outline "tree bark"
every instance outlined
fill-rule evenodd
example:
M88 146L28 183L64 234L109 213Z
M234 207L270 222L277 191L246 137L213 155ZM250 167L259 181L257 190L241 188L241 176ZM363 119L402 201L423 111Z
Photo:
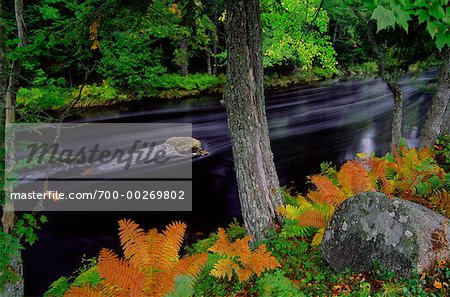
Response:
M211 60L211 55L209 50L207 49L205 50L205 54L207 65L207 71L208 75L212 75Z
M402 129L403 107L403 97L402 92L397 83L387 82L388 87L393 95L394 97L394 104L392 124L391 128L392 132L392 136L391 141L392 147L396 149L400 147L402 136Z
M217 75L218 71L217 70L217 65L218 61L217 60L217 41L214 41L212 53L213 53L213 60L212 73L213 75Z
M181 66L180 64L181 73L183 76L187 76L188 74L188 50L186 40L183 38L181 38L180 41L180 50Z
M446 112L445 112L443 121L441 127L441 135L450 135L450 103L447 103L447 105Z
M372 50L378 66L378 71L382 79L386 83L394 98L394 103L392 123L391 130L391 144L392 150L398 149L400 145L402 137L403 106L403 95L401 90L399 86L396 81L392 78L386 67L386 59L384 53L382 53L379 47L374 35L375 29L375 21L370 20L367 29L367 39L370 46Z
M21 69L21 64L17 60L12 63L10 73L7 89L4 99L6 109L5 114L5 128L7 128L15 122L15 112L16 94L19 87L19 76ZM9 266L14 273L20 277L14 282L6 283L3 292L3 296L10 297L24 296L23 266L20 251L18 251L18 256L14 256ZM18 47L22 47L26 45L26 29L23 15L24 9L23 0L15 0L15 15L19 42ZM6 198L3 209L2 220L2 228L4 232L9 233L13 229L15 221L14 204ZM13 148L14 136L10 133L5 134L5 158L9 159L9 162L5 162L5 170L6 174L13 170L14 164L14 146ZM12 192L12 183L5 183L5 192Z
M445 110L446 111L450 96L450 47L447 45L443 52L443 62L439 77L437 89L433 99L424 124L422 128L419 143L419 148L433 146L437 138L440 134L441 126L443 122Z
M17 60L12 63L7 89L5 96L5 128L7 128L15 122L15 110L16 96L19 86L19 75L21 70L21 66L18 60ZM15 0L15 15L19 42L18 47L22 47L26 45L26 28L23 15L24 9L23 0ZM7 200L5 200L2 219L2 224L4 232L8 232L13 228L15 220L14 207L13 203ZM12 170L14 157L11 153L13 153L13 139L5 139L5 149L6 153L5 157L11 162L5 162L5 169L6 173ZM13 189L5 189L5 191L10 191ZM12 138L13 135L8 135ZM8 183L9 186L12 183Z
M7 87L7 72L6 59L5 36L5 28L3 22L0 22L0 159L2 163L0 167L0 180L3 181L4 179L4 144L5 136L4 132L5 118L5 98ZM4 0L0 0L0 20L4 20L3 1ZM0 201L3 201L3 189L1 189L2 197L0 197Z
M228 52L227 75L227 83L224 94L224 101L228 119L228 124L232 147L243 219L248 233L252 235L255 241L262 239L270 229L282 223L282 219L276 210L279 206L284 204L273 159L265 110L265 103L263 83L263 63L259 2L258 0L229 0L227 4L226 40Z

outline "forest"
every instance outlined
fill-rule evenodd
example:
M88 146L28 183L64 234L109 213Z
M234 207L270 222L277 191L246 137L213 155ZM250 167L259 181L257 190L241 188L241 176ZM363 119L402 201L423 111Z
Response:
M0 0L0 181L0 296L442 296L450 294L450 65L450 0L100 0Z

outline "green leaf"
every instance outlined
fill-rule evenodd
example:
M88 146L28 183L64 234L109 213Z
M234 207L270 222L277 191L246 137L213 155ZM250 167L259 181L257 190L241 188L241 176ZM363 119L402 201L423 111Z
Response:
M390 5L392 9L393 9L397 24L403 28L407 33L408 31L408 21L412 20L411 19L409 13L404 10L401 5L398 5L393 2Z
M450 25L450 7L447 7L446 10L446 15L444 19L443 18L444 23L447 23L445 24Z
M427 4L426 0L417 0L415 1L413 6L416 7L426 7L427 5Z
M421 24L425 22L429 22L430 20L430 15L428 11L429 10L421 9L416 12L417 16L418 14L419 19L419 23Z
M438 32L439 31L438 26L438 22L434 21L431 21L427 23L427 29L432 38L434 38Z
M435 19L439 20L444 19L446 14L443 7L439 5L434 4L433 6L429 8L430 15L434 17Z
M445 31L447 32L437 34L436 37L436 47L441 51L444 47L446 45L450 47L450 36L449 31Z
M382 6L378 6L374 11L371 17L371 19L375 19L377 22L378 31L391 27L394 28L396 22L396 18L394 14L391 10L389 10Z

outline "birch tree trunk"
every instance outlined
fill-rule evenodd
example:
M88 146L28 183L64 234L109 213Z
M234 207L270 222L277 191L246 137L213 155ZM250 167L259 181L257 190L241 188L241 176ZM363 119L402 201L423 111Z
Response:
M244 221L248 233L252 235L255 241L262 239L270 229L282 223L282 218L277 212L277 208L284 203L281 193L270 144L269 133L265 109L265 102L263 84L263 63L259 2L258 0L229 0L227 4L226 40L228 52L227 75L227 83L224 94L224 101L227 114L229 131L231 139L241 207Z
M437 138L440 134L441 126L443 122L444 114L447 108L450 96L450 47L446 46L443 53L443 64L440 72L437 89L433 99L424 124L422 128L419 143L419 148L433 146Z

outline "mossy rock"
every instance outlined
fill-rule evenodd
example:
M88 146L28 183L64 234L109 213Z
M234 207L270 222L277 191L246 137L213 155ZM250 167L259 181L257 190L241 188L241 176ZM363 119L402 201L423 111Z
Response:
M449 246L450 236L449 220L443 216L433 211L415 203L395 198L391 198L382 193L368 192L351 197L339 206L327 226L322 244L322 251L325 258L335 271L340 272L347 270L356 271L363 271L372 268L375 263L398 274L406 277L411 276L415 271L419 273L432 269L441 260L450 260L450 250Z

